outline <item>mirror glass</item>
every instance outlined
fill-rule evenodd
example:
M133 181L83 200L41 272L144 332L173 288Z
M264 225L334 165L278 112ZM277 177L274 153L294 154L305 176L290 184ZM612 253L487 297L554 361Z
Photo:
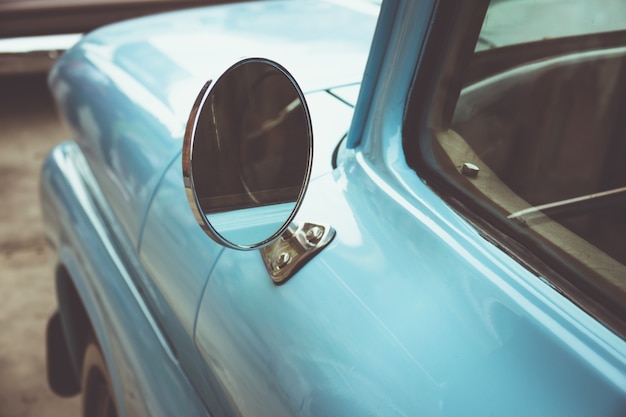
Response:
M214 82L209 82L200 94L190 117L183 148L183 172L192 210L207 233L221 244L241 249L252 249L268 243L281 234L293 218L303 196L310 174L312 159L312 133L309 113L301 91L290 74L277 63L264 59L255 58L242 61L232 66Z

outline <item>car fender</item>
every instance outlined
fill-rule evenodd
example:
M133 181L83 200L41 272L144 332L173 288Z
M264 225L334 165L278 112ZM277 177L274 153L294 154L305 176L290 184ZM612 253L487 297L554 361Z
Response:
M206 411L167 345L158 326L151 317L140 293L129 276L138 272L130 254L121 250L119 242L119 226L112 225L101 195L79 149L74 143L67 142L56 147L47 160L42 173L42 201L48 241L54 245L58 255L58 261L66 270L85 308L93 332L101 347L108 369L121 416L157 415L206 415ZM172 377L154 384L164 373Z

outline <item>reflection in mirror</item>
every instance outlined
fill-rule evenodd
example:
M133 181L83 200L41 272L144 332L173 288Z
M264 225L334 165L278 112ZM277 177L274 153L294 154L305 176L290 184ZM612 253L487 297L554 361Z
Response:
M202 100L192 113L185 138L183 170L186 180L190 174L194 197L192 207L207 233L224 245L245 249L262 246L280 234L292 219L303 195L309 177L312 157L312 139L310 119L302 94L290 75L279 65L265 59L247 59L233 66L205 91L201 92Z

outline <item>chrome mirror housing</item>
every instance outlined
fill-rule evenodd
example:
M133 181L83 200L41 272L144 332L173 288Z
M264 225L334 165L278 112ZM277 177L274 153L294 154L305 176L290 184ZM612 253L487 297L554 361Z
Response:
M235 63L217 78L206 83L194 103L185 131L182 156L183 175L187 197L192 211L201 228L215 241L227 247L246 250L264 247L278 238L290 225L301 203L310 178L313 154L313 141L310 115L302 92L292 76L280 65L270 60L261 58L249 58Z

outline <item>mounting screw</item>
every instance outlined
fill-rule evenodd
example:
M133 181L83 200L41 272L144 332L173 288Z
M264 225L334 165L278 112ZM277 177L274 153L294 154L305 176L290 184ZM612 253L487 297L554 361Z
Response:
M275 270L280 270L287 266L291 260L291 255L287 252L282 252L275 261L274 260L273 266Z
M461 172L464 176L471 178L476 178L478 175L480 170L479 167L474 164L467 162L462 165Z
M324 232L322 228L318 226L312 226L306 233L305 237L308 243L314 245L318 243L322 237Z

